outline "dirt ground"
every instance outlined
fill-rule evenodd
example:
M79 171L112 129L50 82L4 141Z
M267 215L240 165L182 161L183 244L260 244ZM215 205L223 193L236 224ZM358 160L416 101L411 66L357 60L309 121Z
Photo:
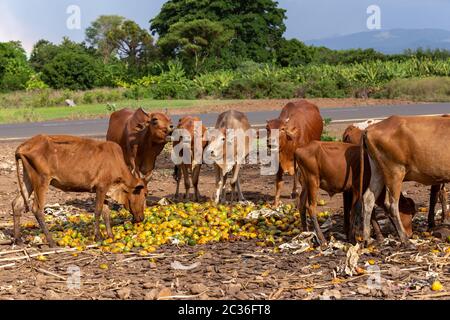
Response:
M416 249L402 249L394 236L388 237L384 243L358 251L357 272L351 276L343 270L349 250L336 245L324 251L317 249L294 255L292 251L274 252L270 249L258 247L255 241L217 243L192 247L163 246L149 257L141 257L136 254L107 254L93 248L76 254L72 251L48 255L46 262L35 259L48 249L41 247L14 248L8 245L0 246L0 299L240 299L448 299L450 295L449 243L432 236L427 231L425 213L418 213L414 220L414 241ZM12 220L10 203L17 193L17 184L14 170L13 155L18 143L0 143L0 233L11 234ZM273 201L274 177L261 177L256 166L245 166L242 171L243 190L247 200L256 202L260 200ZM158 160L156 173L150 186L151 192L150 203L163 198L171 198L175 191L169 155L164 153ZM67 194L51 189L48 202L81 207L89 212L93 211L93 196L84 194ZM320 197L327 201L323 210L331 211L333 226L326 234L328 238L332 235L338 239L342 229L342 197L337 195L331 199L323 192ZM406 183L403 190L414 200L418 208L428 207L429 188L413 183ZM203 167L201 178L201 194L207 197L211 197L214 187L214 173L212 167ZM72 279L74 266L80 269L81 288L69 289L67 280ZM286 177L283 202L293 202L288 197L292 188L292 177ZM385 236L394 235L391 225L384 219L382 225ZM194 265L193 270L178 270L171 265L176 261L186 266ZM432 284L437 280L443 286L442 290L432 290ZM342 127L333 126L330 131L336 134L342 133ZM375 281L380 286L367 286ZM99 268L106 263L108 269ZM32 216L28 214L27 219L34 220Z

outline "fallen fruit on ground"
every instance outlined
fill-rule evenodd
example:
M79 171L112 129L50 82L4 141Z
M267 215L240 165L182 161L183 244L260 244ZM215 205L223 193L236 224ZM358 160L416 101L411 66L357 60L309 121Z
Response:
M431 287L432 291L439 291L443 290L443 284L442 286L441 282L437 281L434 281Z
M126 210L110 211L114 238L106 239L106 226L102 223L99 228L105 240L97 243L103 252L116 253L123 253L134 252L144 257L156 251L162 245L192 246L205 244L213 242L221 242L258 239L258 244L263 247L275 247L297 235L301 232L301 222L299 212L291 205L286 205L277 209L279 216L260 217L252 220L247 218L252 211L271 207L267 204L231 205L216 205L208 201L207 203L183 203L164 205L157 205L146 209L143 223L133 224L131 215ZM53 236L59 246L75 248L80 252L88 246L94 244L94 218L92 214L84 213L73 215L69 212L63 219L55 218L47 218ZM45 238L38 227L33 229L25 228L24 233L28 241L33 238L40 237L45 243ZM320 212L319 220L324 221L330 216L330 212Z

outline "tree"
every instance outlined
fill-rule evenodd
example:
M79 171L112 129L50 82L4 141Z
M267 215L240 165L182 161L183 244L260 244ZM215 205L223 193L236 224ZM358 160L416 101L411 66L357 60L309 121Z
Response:
M195 20L186 23L182 22L178 22L171 26L168 33L163 37L159 39L158 43L163 53L174 58L179 58L197 72L207 59L211 59L220 58L223 47L227 46L234 33L232 30L226 30L222 24L218 22L214 22L207 19Z
M291 66L296 66L309 64L312 60L312 50L302 42L296 39L287 40L283 39L277 49L277 60L280 65L284 67Z
M42 78L44 82L53 88L58 89L62 89L67 88L73 90L81 90L92 89L96 85L99 73L98 65L93 57L86 53L68 50L67 48L61 48L57 55L49 62L45 64L42 70Z
M150 21L153 34L158 34L161 38L166 36L170 31L171 26L181 22L186 23L190 21L202 19L207 19L212 21L221 22L226 30L234 30L235 36L230 44L231 49L235 56L251 59L257 62L268 62L273 60L275 55L275 49L281 40L286 29L284 22L286 17L284 9L278 8L278 2L271 0L243 0L239 1L223 0L169 0L163 6L160 13L156 17Z
M148 31L140 27L136 22L129 20L124 20L118 29L113 32L108 33L108 38L114 45L117 50L118 54L121 59L125 60L130 64L135 66L144 64L150 62L151 58L156 57L156 49L153 43L153 38Z
M33 72L27 61L26 53L20 42L13 42L0 43L0 90L5 91L25 89L26 84Z
M33 47L30 57L30 63L33 68L36 72L41 72L45 64L52 60L56 56L58 52L58 47L52 43L46 40L39 40Z
M102 15L92 22L91 26L86 29L86 42L91 46L97 50L102 57L105 63L109 62L111 58L117 54L117 48L116 41L113 40L111 36L116 32L117 32L125 20L125 18L117 15Z

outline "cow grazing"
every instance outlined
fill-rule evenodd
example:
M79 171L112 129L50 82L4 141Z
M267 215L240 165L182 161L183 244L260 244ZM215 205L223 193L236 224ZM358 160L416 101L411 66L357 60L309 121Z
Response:
M369 156L371 172L371 178L370 185L363 197L363 238L367 241L370 236L370 217L376 200L385 186L388 194L386 200L390 214L403 244L410 243L399 216L399 200L403 181L415 181L425 185L437 185L450 182L450 150L444 147L450 140L450 117L407 117L393 116L368 128L363 135L363 144L361 148L362 153L366 152Z
M181 179L184 176L185 192L185 199L189 199L191 184L191 179L194 190L194 200L199 202L200 194L198 186L201 167L203 163L195 163L195 151L196 144L202 148L202 155L207 143L203 138L206 132L206 126L199 126L200 132L195 132L195 123L201 124L201 119L197 117L186 116L181 119L180 120L176 130L186 130L186 133L189 133L190 137L189 141L185 142L189 144L190 154L190 164L184 163L175 166L174 178L175 178L177 184L175 198L179 199ZM179 144L185 141L174 141L174 148ZM202 139L201 144L194 140L199 138Z
M280 166L276 176L276 181L275 206L279 205L283 182L283 174L295 175L296 167L294 159L294 153L297 148L305 146L313 140L320 140L323 130L323 120L317 106L304 100L295 102L291 102L286 105L277 119L267 121L267 125L268 137L275 130L279 130L279 156ZM294 179L294 185L292 196L294 199L297 194L297 190L296 179Z
M107 141L115 142L120 145L123 151L126 163L130 168L133 174L144 177L147 184L155 167L156 157L161 153L169 139L169 137L173 130L173 126L171 120L166 114L158 113L147 113L141 108L135 111L129 109L125 109L112 113L107 134Z
M29 211L29 197L34 196L32 210L50 246L54 248L55 244L45 223L43 212L46 199L46 194L50 185L63 191L70 192L87 192L96 194L95 219L95 239L100 240L100 232L99 228L100 216L103 214L109 237L113 237L110 221L109 210L104 204L106 195L110 193L111 197L131 211L136 222L143 221L146 198L146 189L144 181L132 175L125 163L120 146L115 143L98 141L68 136L53 136L39 135L27 141L18 147L15 154L18 180L20 193L12 203L14 220L14 236L16 241L20 241L20 217L24 210ZM23 179L20 175L20 163L22 163L23 171Z
M435 208L438 198L442 206L442 220L443 222L446 215L447 197L446 190L444 185L431 186L430 199L430 203L428 219L428 223L430 230L436 226L435 221ZM364 130L373 124L379 123L381 121L373 120L368 120L368 121L351 125L346 129L343 135L343 142L357 144L361 143ZM404 226L408 219L414 217L411 214L412 210L416 206L408 206L408 202L413 203L412 199L407 199L401 194L399 199L400 211L400 215ZM370 168L366 167L366 171L370 176ZM412 219L411 221L406 224L412 224ZM412 234L407 230L409 236ZM382 196L386 192L382 191ZM407 209L406 212L401 209Z
M250 152L250 137L246 134L251 127L246 115L238 111L229 111L221 114L218 118L215 128L215 133L211 138L205 152L209 157L213 160L216 172L216 187L215 202L218 203L224 199L225 187L228 174L231 173L232 177L230 182L232 188L231 201L235 201L235 192L237 187L238 197L239 201L245 201L240 185L239 174L240 168L243 163Z

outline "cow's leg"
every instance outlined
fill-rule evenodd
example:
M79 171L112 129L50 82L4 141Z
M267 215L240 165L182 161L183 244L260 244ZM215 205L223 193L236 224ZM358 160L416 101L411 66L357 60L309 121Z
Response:
M309 185L309 186L307 190L308 195L307 198L307 207L308 213L313 223L315 231L321 245L327 244L326 243L326 241L321 229L317 218L317 214L316 210L317 206L317 196L319 189L319 185L318 181L313 181L312 179L306 184Z
M302 188L302 190L300 195L298 198L298 202L297 207L300 213L301 218L302 230L302 231L307 232L308 230L308 226L306 212L306 211L307 191L304 185Z
M198 185L199 183L199 178L201 169L201 165L195 165L195 166L193 169L192 176L192 180L195 194L194 195L194 201L198 202L200 199L200 194Z
M240 185L239 176L240 168L240 164L236 164L233 169L233 176L231 181L232 193L232 202L234 201L236 193L236 187L237 189L237 196L239 201L245 201Z
M442 210L442 215L441 220L443 224L449 224L450 222L450 212L447 212L447 191L444 184L442 187L439 193L439 201L441 202Z
M284 183L283 182L283 169L280 167L277 173L276 178L276 191L274 205L276 207L278 207L280 203L280 200L282 188Z
M343 195L344 215L344 232L347 237L347 239L350 239L350 235L351 221L353 220L351 216L352 212L353 194L351 191L344 191Z
M363 199L363 237L364 241L368 241L370 237L370 226L372 215L376 200L380 195L384 187L384 182L383 177L381 171L376 163L369 157L370 164L371 170L371 178L370 182L369 187L364 194Z
M39 224L41 229L44 233L46 237L49 246L53 248L57 246L51 235L47 226L45 222L44 211L43 213L46 199L46 195L49 186L49 182L44 179L39 179L41 180L39 186L34 190L35 196L33 207L33 212Z
M389 210L392 220L397 231L399 235L400 239L403 244L408 244L409 240L400 218L399 205L399 201L404 175L403 173L397 173L392 171L390 172L386 172L385 179L386 177L386 187L388 191L389 195Z
M440 191L441 186L439 185L435 185L431 186L429 205L428 220L428 229L432 229L436 227L435 218L435 208L438 198Z
M296 200L299 195L298 191L298 187L297 182L298 184L297 175L298 175L297 172L298 170L296 161L294 161L294 174L293 189L291 194L291 198Z
M95 217L95 228L94 232L95 236L95 241L101 241L102 237L100 231L100 219L102 215L103 211L104 203L106 196L106 192L102 189L104 188L98 188L96 192L96 196ZM108 209L108 213L109 215L109 211ZM109 216L108 219L109 221Z
M224 187L224 182L225 178L223 175L223 170L219 167L217 165L215 166L216 172L216 186L215 203L218 204L220 203L221 198Z
M375 208L372 212L371 221L372 229L373 227L376 238L379 243L383 242L384 238L383 234L382 233L381 228L376 217L376 215Z
M183 172L184 180L185 192L184 199L189 199L190 193L191 184L190 179L190 174L187 165L183 164L181 166Z
M105 204L103 205L102 216L105 223L106 228L108 237L109 238L113 239L114 237L112 230L111 223L111 218L110 211L109 207Z
M16 244L22 244L21 235L21 231L20 222L21 216L29 207L29 199L33 191L33 188L30 180L25 171L23 174L23 182L24 186L23 190L24 196L19 192L18 196L13 200L12 205L13 217L14 231L13 229L14 236L14 240ZM27 200L27 203L24 202L24 198Z
M174 178L176 182L176 186L175 199L178 200L179 200L180 193L180 189L182 174L182 170L180 169L180 165L176 165L174 169Z
M237 186L238 197L240 202L242 202L246 201L246 200L243 194L241 187L240 178L238 177L236 186Z

